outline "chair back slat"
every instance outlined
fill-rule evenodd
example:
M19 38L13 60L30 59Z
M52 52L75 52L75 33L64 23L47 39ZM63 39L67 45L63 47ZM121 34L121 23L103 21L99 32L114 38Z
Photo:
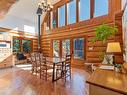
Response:
M35 53L31 53L30 56L30 61L33 65L34 64L36 60L35 57Z
M67 64L71 64L71 55L66 55L66 59L65 63Z

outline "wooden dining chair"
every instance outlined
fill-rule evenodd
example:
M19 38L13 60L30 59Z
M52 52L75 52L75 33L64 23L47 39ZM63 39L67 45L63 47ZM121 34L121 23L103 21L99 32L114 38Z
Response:
M66 55L65 64L64 65L64 69L63 67L64 71L63 74L65 78L65 80L66 82L66 78L69 77L71 78L71 55Z
M31 68L32 72L33 73L37 73L37 68L36 64L35 53L31 53L30 56L30 62L32 65L32 70Z
M45 79L47 82L48 78L52 77L52 73L53 69L52 63L48 62L46 59L46 57L42 56L40 56L40 78Z
M36 69L36 74L40 73L40 53L36 52L38 53L35 53L35 57Z
M62 76L62 78L64 78L66 82L66 79L69 75L71 79L71 55L66 55L65 60L65 62L62 66L62 63L57 66L56 71L56 77Z

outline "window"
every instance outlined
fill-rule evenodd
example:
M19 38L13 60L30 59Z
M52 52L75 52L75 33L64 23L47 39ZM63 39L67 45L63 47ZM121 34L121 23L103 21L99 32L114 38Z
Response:
M108 14L108 0L95 0L95 4L94 13L94 17L96 17Z
M65 5L64 5L58 9L59 17L59 26L62 27L60 26L65 26Z
M17 39L13 39L13 52L21 52L21 40Z
M59 42L60 44L59 40L54 40L53 43L53 56L55 57L59 57Z
M68 24L71 24L76 23L76 0L73 0L67 4L68 14Z
M55 9L52 13L52 27L55 28L57 27L57 11Z
M74 40L74 59L84 59L84 38L77 38L75 39Z
M79 3L79 21L81 21L85 20L90 19L90 0L80 0Z
M32 50L31 46L32 42L31 40L23 40L19 38L15 39L13 39L13 52L22 52L29 53L31 50L32 52Z
M29 33L32 34L36 34L35 30L35 26L25 25L24 26L24 31Z
M22 40L23 50L23 52L28 53L31 51L31 41L29 40Z

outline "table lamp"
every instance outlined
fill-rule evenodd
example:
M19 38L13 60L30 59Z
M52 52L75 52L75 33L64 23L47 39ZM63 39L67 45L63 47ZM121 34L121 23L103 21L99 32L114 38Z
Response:
M116 53L120 53L121 51L120 43L118 42L111 42L107 44L107 48L106 52L109 53L113 54L113 65L115 65L115 58L114 54Z

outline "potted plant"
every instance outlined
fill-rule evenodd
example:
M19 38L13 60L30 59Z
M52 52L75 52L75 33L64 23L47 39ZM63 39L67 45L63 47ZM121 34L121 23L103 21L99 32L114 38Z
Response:
M115 64L115 71L118 72L122 72L122 64Z
M100 25L95 28L96 33L95 38L92 39L92 42L95 42L99 40L103 42L104 44L106 42L108 38L114 35L115 35L115 34L118 30L116 26L111 26L104 24Z
M113 36L113 34L114 36L117 31L118 33L118 30L116 26L114 25L115 26L111 26L104 24L100 25L95 28L96 33L94 38L92 40L93 44L94 43L97 41L102 41L103 43L104 44L105 44L109 37ZM106 59L109 64L110 62L109 63L110 59L108 59L108 58L105 52L103 51L102 51L99 57L101 61L102 60L102 58L103 60L106 55Z

